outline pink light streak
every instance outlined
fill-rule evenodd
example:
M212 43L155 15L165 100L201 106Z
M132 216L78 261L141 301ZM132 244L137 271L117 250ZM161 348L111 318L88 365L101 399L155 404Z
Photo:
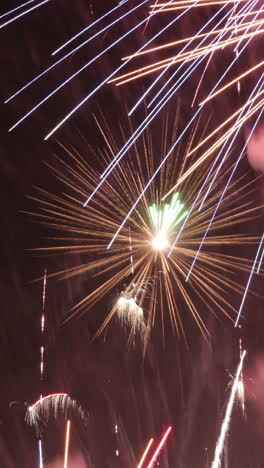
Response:
M50 394L44 397L42 397L33 404L30 408L31 409L41 403L42 403L48 399L52 398L53 397L66 397L70 396L66 393L53 393L55 394Z
M147 468L152 468L152 467L156 460L159 454L159 453L164 445L172 429L172 428L170 425L167 429L160 442L151 459L151 460L148 465Z

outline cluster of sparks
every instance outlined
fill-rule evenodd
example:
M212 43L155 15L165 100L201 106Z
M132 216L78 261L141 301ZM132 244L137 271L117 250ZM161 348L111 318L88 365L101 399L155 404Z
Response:
M72 399L67 393L55 393L42 397L29 407L26 414L26 422L31 426L35 428L38 435L42 433L43 424L45 426L51 416L56 418L59 414L63 416L67 419L70 412L73 411L78 413L83 420L85 420L85 413L82 408L77 401Z

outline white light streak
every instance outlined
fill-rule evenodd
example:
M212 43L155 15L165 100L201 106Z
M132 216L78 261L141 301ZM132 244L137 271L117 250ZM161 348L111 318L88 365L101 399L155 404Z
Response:
M221 464L221 458L226 437L229 427L231 417L237 390L239 380L243 365L243 363L246 353L244 350L237 370L236 376L232 388L230 398L228 403L226 412L224 420L222 425L220 435L216 447L214 459L213 464L212 462L211 468L220 468Z
M39 451L39 468L43 468L44 464L43 463L43 458L42 445L42 441L40 440L38 441Z
M129 1L130 0L122 0L124 1L120 3L109 11L107 12L99 18L72 37L66 42L64 43L53 52L52 53L53 57L55 55L68 45L85 32L89 30L89 29L93 27L112 13L119 8ZM111 27L111 25L109 25L106 27Z
M241 303L238 313L237 318L235 323L235 327L237 327L241 314L244 304L248 291L253 274L255 270L255 269L262 246L264 239L264 233L263 233L261 241L259 245L251 271L249 277L245 290Z
M16 7L11 10L8 11L1 15L0 14L0 19L8 15L13 13L18 10L26 6L31 3L35 2L37 0L30 0Z
M128 63L133 59L129 58L116 69L84 98L81 102L70 111L51 131L45 136L44 140L47 140L81 107L100 89L113 77ZM155 39L160 35L174 23L177 21L178 17L171 22L162 29L155 35L145 44L139 49L133 57L146 47ZM146 18L139 23L122 36L118 41L123 39L137 29L146 22L149 18ZM169 4L170 3L174 0L170 0ZM164 7L160 8L163 9Z
M57 65L61 63L88 43L100 34L106 30L110 27L113 26L114 22L109 25L98 32L97 32L92 36L86 40L55 62L34 78L19 89L15 93L5 100L5 104L9 102L30 86L35 82L42 77L51 70L55 68ZM132 12L137 8L143 4L140 4L135 7L124 15L118 18L115 22L119 21ZM134 30L134 28L117 40L114 45L120 41ZM142 3L145 3L150 0L146 0ZM105 50L101 53L105 53L106 49ZM90 60L89 64L93 62ZM81 70L85 68L83 66ZM136 26L138 27L140 25L140 24ZM57 90L60 88L58 86ZM113 44L110 46L113 47ZM42 101L45 102L45 100Z
M64 461L64 468L68 468L68 458L69 450L70 434L71 424L70 420L67 421L66 432L65 444Z
M11 19L0 25L0 29L4 28L4 27L13 22L22 17L28 13L29 13L39 7L52 0L45 0L43 1L37 5L36 5L25 11L16 16Z

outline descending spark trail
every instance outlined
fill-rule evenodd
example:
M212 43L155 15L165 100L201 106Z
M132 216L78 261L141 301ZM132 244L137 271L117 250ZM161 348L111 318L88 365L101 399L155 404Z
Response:
M18 6L13 9L8 11L1 15L0 14L0 19L8 15L13 13L18 10L26 6L31 3L35 2L37 0L28 0L28 1Z
M40 3L23 12L9 20L4 23L0 25L0 29L4 28L6 26L11 23L12 23L25 15L36 9L50 1L52 0L45 0Z
M212 16L209 20L198 32L195 36L188 38L188 40L184 39L178 41L178 43L187 42L187 43L176 56L173 60L173 63L169 63L166 67L146 90L141 97L132 108L129 113L130 117L139 105L156 85L174 62L177 60L184 51L195 39L203 37L207 37L208 33L204 36L200 34L222 11L226 7L222 7L216 14ZM125 58L133 58L142 55L148 51L143 51L135 55L133 55ZM147 107L149 107L154 102L155 98L150 102ZM221 24L225 17L220 20L217 24ZM160 94L160 92L164 89L164 85L156 96ZM184 65L183 63L178 70ZM153 49L147 49L152 51ZM215 27L212 29L215 29L216 25ZM202 44L203 40L202 42L199 44Z
M243 370L242 368L240 378L238 384L237 392L237 396L241 406L243 416L245 416L245 392L243 374ZM239 352L240 360L242 357L242 352L243 354L242 345L242 340L240 337L239 342Z
M180 85L176 88L177 82L173 86L156 106L150 113L147 117L140 125L136 131L128 140L124 146L115 157L111 162L102 175L101 178L103 178L94 191L87 200L84 205L85 207L108 176L138 138L142 134L145 129L150 123L157 115L160 111L163 106L170 100L173 94L179 89ZM210 94L213 93L231 67L233 66L237 59L236 57L229 66L226 71L218 81L212 90ZM184 73L182 78L184 77L183 83L187 78L192 71L188 74ZM198 109L192 120L194 120L199 114L200 110ZM238 55L240 55L246 47L248 43L246 43L239 53ZM182 134L176 144L180 141L181 137L184 135L185 131L184 130ZM202 61L203 57L199 60ZM171 149L173 150L176 145ZM167 156L163 159L166 160ZM209 24L211 20L207 23ZM201 32L203 28L199 31ZM169 151L168 155L171 153ZM160 167L162 167L162 162Z
M213 53L218 50L222 50L227 47L234 44L239 44L241 40L244 40L248 38L252 39L254 37L258 35L263 34L264 29L260 29L260 30L253 33L244 34L235 38L222 41L217 43L217 45L206 46L201 48L197 48L196 52L192 51L177 56L180 57L177 59L173 56L163 60L155 63L127 73L123 75L120 75L116 78L108 82L114 82L118 81L117 86L119 86L164 68L166 69L172 65L176 65L177 63L182 62L186 63L195 59L203 55L207 56L209 53ZM252 26L263 25L263 21L261 20L252 24ZM240 30L248 29L248 26L244 26L243 29L241 26ZM207 34L206 38L209 36Z
M29 407L26 416L26 420L29 425L34 427L37 433L38 434L42 434L42 426L46 425L49 417L52 412L55 417L61 412L63 416L67 416L69 411L73 410L78 413L81 418L85 421L85 414L81 406L66 393L55 393L42 397Z
M142 468L143 465L147 456L151 446L154 440L155 439L151 438L148 443L145 449L138 465L137 468Z
M70 420L67 421L66 430L65 446L64 459L64 468L68 468L68 457L69 451L70 433L71 424Z
M220 435L216 447L214 459L211 468L220 468L221 464L221 459L225 441L228 431L232 413L233 408L237 392L238 385L240 376L242 371L244 359L247 351L243 351L234 381L231 392L230 398L228 403L224 420L222 425Z
M227 84L211 95L207 97L204 101L203 101L198 105L203 105L210 100L211 100L216 96L222 92L227 89L235 83L236 83L243 78L259 68L263 65L264 65L264 61L262 61L238 76Z
M198 116L203 106L200 106L192 118L176 140L173 145L165 156L156 170L150 178L148 182L145 186L138 198L133 205L115 233L112 239L107 248L110 249L116 238L119 234L127 221L136 207L155 178L161 169L172 153L176 146L182 138L188 129L193 123ZM84 205L85 207L87 204L108 175L110 173L107 173L98 185L98 186L92 193ZM190 275L196 260L197 260L199 253L198 249L191 268L185 280L188 281ZM226 190L232 178L236 168L240 160L238 160L237 164L232 172L231 177L226 186ZM218 210L225 192L224 191L221 197L220 196L220 201L216 208L215 215ZM223 78L225 73L220 79L211 92L212 93ZM213 217L209 226L204 236L204 240L210 228L212 223ZM228 69L229 69L236 59L234 59ZM172 248L168 255L171 256ZM260 114L257 121L258 121L261 115ZM127 152L129 146L125 151ZM125 153L121 155L123 157ZM202 242L200 248L200 250L202 246ZM242 49L240 53L244 50ZM255 125L258 123L256 121ZM242 153L244 151L243 147ZM118 163L116 161L115 165ZM111 167L111 172L113 169ZM175 244L173 244L174 249ZM130 146L135 142L133 142Z
M258 267L257 272L259 274L262 264L264 255L264 245L263 248L261 256Z
M166 442L167 439L173 427L169 426L166 431L158 445L158 446L153 455L148 465L147 464L147 468L152 468L155 463L160 452L162 448Z
M130 31L120 38L119 38L114 42L79 69L56 88L32 108L11 127L9 128L9 132L11 132L35 111L45 102L49 99L54 95L67 84L70 82L83 71L86 69L99 58L113 47L123 39L126 35L130 34ZM142 2L127 13L122 17L126 16L150 0L144 0ZM57 64L66 58L74 52L72 51L50 67L46 71L42 72L45 73L52 68ZM18 94L18 92L11 96L6 103L16 95ZM85 44L83 43L75 49L75 51ZM86 43L91 40L91 38L86 41ZM115 21L120 21L120 18L117 20ZM27 87L30 85L28 84L25 86ZM26 88L24 86L21 90ZM39 75L34 81L40 76Z
M258 248L253 265L249 277L245 290L238 313L237 318L235 323L235 327L239 326L238 325L241 314L244 304L248 291L252 277L254 273L258 260L261 250L264 240L264 234L263 232L262 238L259 244Z
M47 134L44 139L45 140L49 139L65 122L69 120L69 118L87 102L92 96L115 76L130 60L129 58L127 61L122 64L116 69L105 79L95 88L76 106ZM189 8L182 13L169 23L160 31L156 34L145 44L137 51L139 52L145 48L149 44L152 42L160 35L171 26L177 22L182 16L186 14ZM146 18L131 29L119 39L119 42L127 36L137 29L146 22L149 18ZM198 1L200 0L195 0Z
M138 8L150 0L144 0L143 2L133 8L123 15L119 17L111 23L93 35L55 62L38 75L36 76L30 81L20 88L13 94L5 100L5 105L17 96L50 71L69 57L71 56L96 37L111 27L119 21L123 19ZM101 53L101 55L107 51L122 40L141 25L145 20L143 22L137 25L118 39ZM61 87L59 87L44 99L43 102L45 102L49 97L49 96L54 94ZM78 74L85 68L83 67L76 72ZM95 61L99 57L100 53L92 60ZM92 62L91 60L86 66L88 67ZM64 82L65 85L71 77ZM74 77L78 75L74 74Z
M242 49L236 56L235 58L226 71L218 82L213 89L211 93L212 94L213 92L217 87L220 82L224 77L228 71L237 60L239 56L245 49L247 45L252 38L252 34L251 36L250 34L249 39ZM107 168L106 173L107 175L107 170L109 174L115 166L116 165L116 159L118 158L122 159L120 157L120 152L115 159L113 162L112 160L110 167ZM139 134L141 134L144 129L149 124L152 119L146 123L145 127L143 127L142 131L135 137L138 138ZM124 153L122 156L123 156L128 149L130 145L129 146L127 142L126 145L127 146L126 150L123 149ZM87 204L93 195L92 193L92 196L90 196L85 205ZM255 1L252 5L251 3L251 8L253 7L256 2ZM244 35L243 37L246 38L244 37L248 35ZM135 139L136 138L133 138L133 142ZM101 181L99 185L98 188L101 184ZM113 166L111 169L111 165Z
M75 35L68 40L68 41L64 43L53 52L52 53L53 57L55 55L71 43L81 35L93 27L122 6L130 0L125 0L121 3L120 3L112 9L108 11L107 12L92 23L83 29ZM107 28L111 27L113 23L112 24L107 26ZM99 32L102 34L103 30Z
M228 187L231 182L235 172L243 156L249 140L262 115L264 111L263 105L259 114L256 120L248 138L247 139L233 168L226 184L221 195L214 212L208 225L206 229L200 245L193 260L191 267L186 278L186 283L189 279L191 274L198 257L202 248L204 242L210 230L216 215L223 200L225 196L226 191ZM231 142L228 149L226 151L225 157L226 157L234 140L237 135L236 133L235 136Z
M183 66L185 62L182 62L182 63L160 89L148 105L149 108L152 104L157 98L174 77L180 70ZM222 20L224 20L228 15L229 17L229 12L227 12L227 13L217 24L217 26L221 24ZM161 76L166 72L166 68L165 68L155 81L158 81ZM222 34L220 31L220 35L216 38L216 42L217 42L222 38ZM172 62L168 64L168 68L172 65L174 64L174 60L178 57L178 54ZM225 6L220 9L218 13L215 14L215 18L225 7ZM193 36L193 38L190 38L190 43L189 41L190 45L192 42L196 37L197 36ZM212 30L207 33L207 35L211 35L211 32L214 31L215 27ZM241 9L242 12L245 7L245 10L250 7L246 6ZM198 35L205 28L203 27L199 32L198 30ZM236 56L236 60L237 60L240 54L238 53ZM196 67L193 67L193 71L194 71ZM209 21L207 24L210 24L210 19ZM199 44L201 45L204 41L203 41ZM213 49L212 53L213 55L214 51ZM232 25L229 26L232 28ZM206 40L207 36L205 36ZM183 51L185 48L181 50ZM254 3L256 3L256 0L255 1ZM198 46L197 44L196 49ZM174 83L173 88L175 85Z

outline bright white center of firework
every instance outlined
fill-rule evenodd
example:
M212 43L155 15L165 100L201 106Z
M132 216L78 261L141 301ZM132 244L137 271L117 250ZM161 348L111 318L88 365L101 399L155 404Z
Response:
M160 233L152 240L152 246L154 250L162 251L163 250L167 248L169 244L168 241L168 240L165 235L166 234Z
M123 297L120 297L118 300L118 304L120 307L124 307L127 303L127 299Z
M242 380L241 380L238 382L237 391L240 398L243 397L244 393L244 385Z

